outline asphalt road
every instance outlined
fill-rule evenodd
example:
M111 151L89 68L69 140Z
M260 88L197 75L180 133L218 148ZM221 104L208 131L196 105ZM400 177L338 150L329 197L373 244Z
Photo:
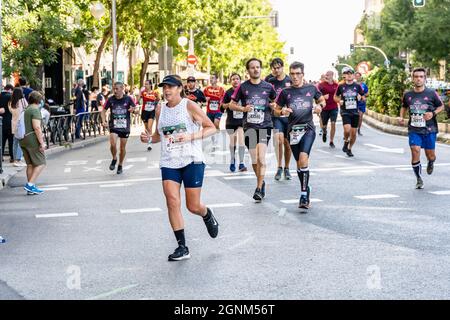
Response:
M317 137L311 156L312 207L306 215L297 208L300 187L293 160L291 166L293 180L276 182L273 178L276 167L272 143L268 152L267 197L261 204L255 204L252 197L256 182L251 170L248 174L230 173L226 139L221 139L222 147L212 154L209 141L204 143L208 161L202 197L206 204L215 206L215 213L220 225L219 237L211 240L201 219L185 211L187 244L193 258L182 262L168 262L167 257L177 246L168 221L158 168L159 146L149 153L136 136L130 137L124 174L119 176L109 170L110 153L106 142L49 157L48 166L37 184L47 190L41 196L26 196L22 187L26 181L23 172L12 179L9 187L0 192L0 234L8 241L0 246L0 299L414 299L450 299L450 146L438 145L435 173L424 176L425 190L416 190L406 137L393 136L365 127L353 150L355 158L347 158L342 151L342 125L338 122L337 148L332 150Z

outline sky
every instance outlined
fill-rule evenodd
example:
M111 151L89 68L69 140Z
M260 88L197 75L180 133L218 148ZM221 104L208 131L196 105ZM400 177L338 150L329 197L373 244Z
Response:
M331 64L336 61L338 55L349 54L349 47L353 40L355 27L359 22L362 16L364 8L364 0L270 0L273 6L273 9L279 11L279 26L278 31L280 40L286 42L285 52L289 54L289 48L294 46L294 55L288 55L288 63L295 61L299 61L305 63L305 78L309 80L318 80L320 75L332 67Z

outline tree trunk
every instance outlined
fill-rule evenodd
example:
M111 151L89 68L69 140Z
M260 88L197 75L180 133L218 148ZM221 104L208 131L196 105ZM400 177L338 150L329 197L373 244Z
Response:
M144 85L145 77L150 59L151 49L149 48L143 48L144 54L144 61L141 69L140 76L140 87L138 88L142 88Z
M128 61L129 65L128 78L128 83L129 83L131 88L133 88L134 84L133 66L133 48L130 47L129 50Z
M100 62L102 54L107 42L113 33L110 27L109 29L105 31L101 42L98 48L94 65L93 76L93 86L97 86L101 89L101 82L100 84L99 74Z

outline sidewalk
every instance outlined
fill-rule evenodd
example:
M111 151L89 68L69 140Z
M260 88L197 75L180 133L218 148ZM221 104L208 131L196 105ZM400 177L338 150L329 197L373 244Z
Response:
M91 137L87 137L86 140L78 140L73 143L67 144L66 146L52 145L45 152L47 157L51 155L59 153L64 151L68 151L85 147L92 144L108 140L110 134L103 136ZM7 184L10 179L19 172L25 169L27 167L14 167L12 163L9 162L9 157L4 156L4 160L2 164L3 172L0 176L0 190L2 190Z

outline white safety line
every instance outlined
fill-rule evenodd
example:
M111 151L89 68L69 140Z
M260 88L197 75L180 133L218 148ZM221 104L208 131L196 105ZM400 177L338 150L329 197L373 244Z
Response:
M98 186L101 188L111 188L120 187L124 187L132 185L131 183L116 183L114 184L105 184Z
M281 200L279 201L285 204L295 204L299 202L299 199L291 199L287 200ZM323 200L315 198L314 198L310 199L311 204L313 202L323 202Z
M123 170L128 170L132 168L133 167L135 166L133 165L127 165L129 166L125 166L124 165Z
M68 161L66 164L66 166L72 166L85 165L89 162L86 160L78 160L74 161Z
M102 162L111 161L111 159L100 159L96 161L97 166L98 165L102 163Z
M401 168L395 168L395 170L402 171L412 171L412 167L410 165L409 167Z
M63 213L45 214L36 214L35 217L38 218L50 218L67 217L71 217L78 216L78 213L74 212L70 212L72 213Z
M245 175L241 176L229 177L224 177L225 180L232 180L249 179L256 179L256 176L252 175L244 176Z
M377 195L372 195L354 196L354 198L355 198L363 200L380 199L398 198L401 196L390 194L379 194Z
M145 157L140 157L136 158L130 158L125 161L131 163L142 162L146 162L147 160L147 158Z
M158 212L163 210L159 208L141 208L139 209L122 209L121 208L120 213L124 214L131 213L141 213L154 212Z
M72 168L65 168L64 171L64 173L71 173Z
M219 208L236 207L241 207L244 205L240 203L220 203L218 204L210 204L206 205L207 207L212 208Z
M439 195L450 195L450 190L444 190L442 191L437 191L429 192L430 194Z
M316 149L316 151L324 154L330 154L330 152L318 149Z
M57 187L53 188L41 188L41 190L46 191L61 191L68 190L68 188L66 187Z
M344 170L340 171L341 174L346 175L356 175L369 173L373 172L373 170L367 169L358 169L354 170Z
M75 186L98 185L105 184L117 184L117 181L105 180L107 181L102 181L82 182L76 183L58 184L42 186L45 187L61 187L68 186L66 187ZM141 182L156 181L161 181L160 177L156 178L145 178L133 179L123 180L120 182L127 183Z

